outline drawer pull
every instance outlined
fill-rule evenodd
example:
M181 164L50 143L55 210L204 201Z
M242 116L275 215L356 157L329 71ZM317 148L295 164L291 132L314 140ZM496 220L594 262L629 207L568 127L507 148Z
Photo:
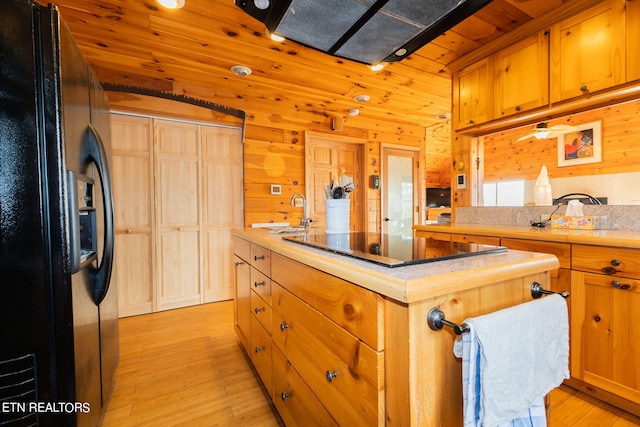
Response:
M281 322L279 329L280 327L280 330L284 332L287 329L291 326L290 324L282 323Z
M332 382L334 378L336 378L338 373L335 371L331 372L327 370L326 373L326 377L327 381L331 383Z
M603 267L601 271L605 274L609 275L613 275L617 273L618 272L615 268L611 267Z
M257 306L254 310L255 314L257 314L261 312L264 312L265 310L265 308L264 307L260 308L257 308Z
M263 347L255 347L255 352L258 353L261 351L263 351L266 349Z
M581 87L579 88L581 92L587 92L588 90L588 89L587 85L581 85L583 86L579 86Z
M287 393L283 392L280 396L283 402L284 400L290 397L291 397L291 393Z
M265 259L265 255L260 255L262 256L254 256L254 261L263 260Z
M235 263L234 263L236 267L240 265L244 265L244 262L240 261L235 261Z
M612 259L610 262L611 265L614 266L620 266L621 262L621 261L616 259Z
M617 288L622 290L626 290L631 288L631 285L627 284L623 284L619 281L615 280L617 281L612 281L611 284L612 287Z
M254 282L254 287L264 286L265 285L265 281L259 282L255 281L257 282Z

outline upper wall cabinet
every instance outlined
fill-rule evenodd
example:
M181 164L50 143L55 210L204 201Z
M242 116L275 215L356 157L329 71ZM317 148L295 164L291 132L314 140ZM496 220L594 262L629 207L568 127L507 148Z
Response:
M627 77L627 81L629 82L640 79L640 55L638 55L638 46L640 43L640 1L631 0L626 3L626 31Z
M485 122L492 118L493 95L493 83L491 78L492 74L490 58L486 58L454 74L453 80L453 107L454 115L453 119L455 129L462 128Z
M496 109L496 119L547 105L549 101L549 88L548 65L549 60L548 31L543 31L526 38L502 50L495 55Z
M625 0L608 0L595 7L553 25L551 29L550 66L551 102L557 102L625 83Z

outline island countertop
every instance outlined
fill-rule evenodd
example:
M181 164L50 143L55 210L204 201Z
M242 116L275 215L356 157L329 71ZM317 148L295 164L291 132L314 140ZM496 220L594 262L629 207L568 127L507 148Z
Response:
M565 243L640 249L640 231L616 230L561 229L548 227L540 228L531 226L509 225L475 224L468 224L455 223L451 224L416 225L412 228L416 231L422 231L472 235L493 236Z
M281 234L273 234L269 230L257 228L233 229L233 235L261 246L274 252L353 283L382 295L404 303L411 303L456 292L483 286L502 280L506 280L555 269L559 267L558 259L553 255L523 251L509 250L505 253L488 254L391 268L295 243L283 240ZM320 229L312 229L307 233L325 233Z

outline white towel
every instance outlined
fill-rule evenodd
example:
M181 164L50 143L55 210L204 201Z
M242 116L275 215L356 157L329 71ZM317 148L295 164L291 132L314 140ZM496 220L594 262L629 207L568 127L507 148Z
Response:
M568 339L568 317L566 303L562 297L556 294L464 321L471 330L456 339L454 347L455 356L463 358L464 427L493 427L518 419L518 425L546 425L546 419L524 424L520 421L532 414L537 418L541 411L544 418L544 407L542 401L545 395L569 376L568 363L569 346Z

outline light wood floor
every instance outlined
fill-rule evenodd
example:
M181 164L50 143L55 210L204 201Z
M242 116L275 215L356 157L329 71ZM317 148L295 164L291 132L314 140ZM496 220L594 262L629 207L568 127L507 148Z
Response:
M186 427L211 426L282 426L281 422L275 413L238 343L233 327L233 302L222 302L121 319L120 324L120 363L117 370L113 394L104 419L103 427L151 426L156 427L182 426ZM640 419L562 385L551 393L550 427L573 427L640 426Z

